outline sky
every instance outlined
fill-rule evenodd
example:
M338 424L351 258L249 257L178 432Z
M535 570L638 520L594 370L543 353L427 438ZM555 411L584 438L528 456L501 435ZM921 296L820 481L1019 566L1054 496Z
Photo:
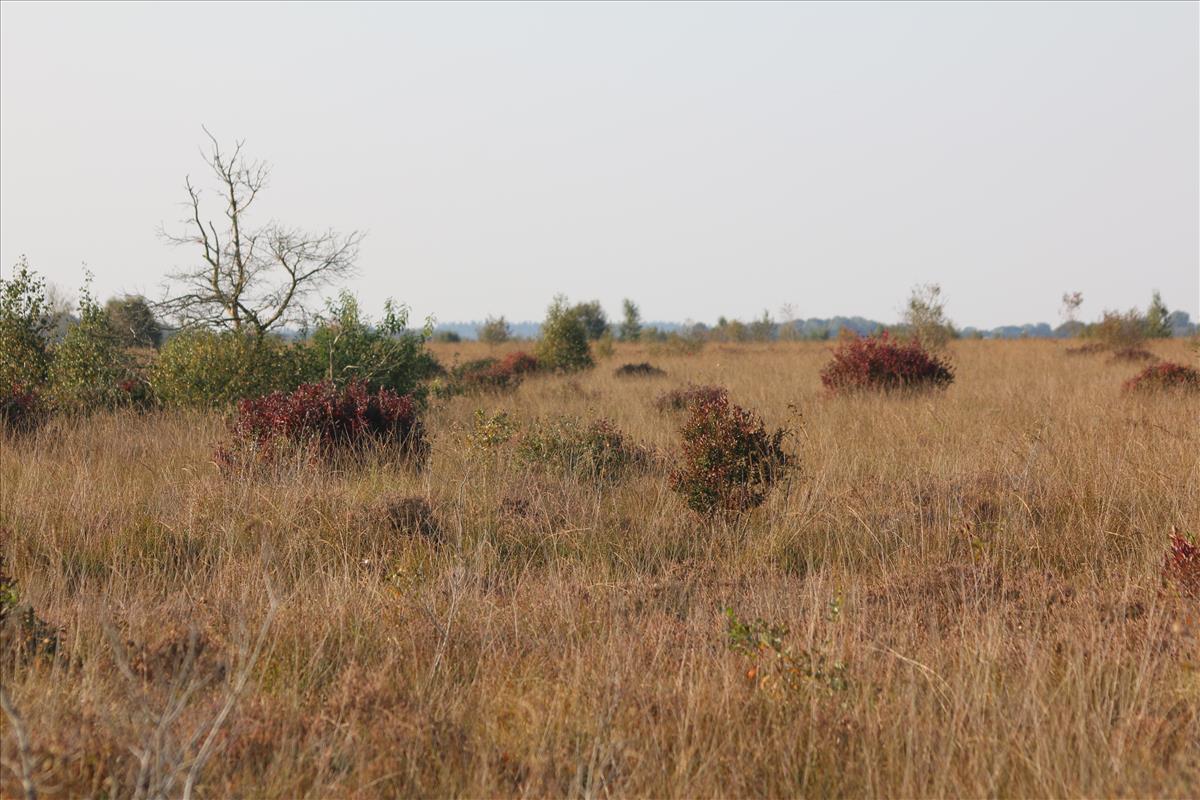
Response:
M1169 306L1200 317L1200 13L1198 3L415 4L4 4L0 8L0 268L7 275L21 254L55 285L77 288L87 267L100 298L124 291L162 297L164 274L196 264L197 253L165 243L159 225L177 229L186 176L203 180L203 127L272 166L254 221L367 233L351 288L373 312L390 296L440 320L540 319L554 294L601 302L613 317L627 296L652 320L750 318L788 306L795 317L857 315L893 322L915 283L940 283L953 322L981 327L1058 320L1062 293L1082 290L1084 320L1108 308L1145 307L1156 288Z

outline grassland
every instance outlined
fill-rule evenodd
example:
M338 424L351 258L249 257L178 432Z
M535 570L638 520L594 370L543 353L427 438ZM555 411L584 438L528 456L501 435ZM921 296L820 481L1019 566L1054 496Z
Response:
M1165 589L1159 572L1171 528L1200 533L1200 405L1195 398L1122 395L1120 382L1141 368L1096 355L1068 357L1061 342L953 342L957 381L945 394L913 398L824 396L817 375L829 353L822 344L711 345L699 355L667 355L625 346L594 370L576 377L533 378L508 395L461 396L435 402L428 415L433 457L423 472L381 462L231 479L210 462L225 425L218 414L117 414L53 423L33 436L5 440L0 456L2 551L27 603L65 632L59 657L3 667L3 683L23 724L4 721L2 794L20 797L22 764L41 796L245 796L256 797L525 796L1180 797L1200 795L1200 618L1195 602ZM801 469L758 510L737 522L707 522L688 512L668 487L666 467L677 443L677 420L652 409L655 394L686 382L719 383L773 425L790 426ZM669 456L652 469L603 486L519 464L510 444L489 450L468 444L476 409L506 411L523 424L557 414L609 418L627 435ZM437 517L438 540L396 529L394 500L427 497ZM615 379L614 366L646 359L666 369L665 379ZM727 608L750 628L759 617L776 631L756 629L731 643ZM1195 364L1187 342L1156 342L1159 355ZM438 344L443 361L479 356L486 347Z

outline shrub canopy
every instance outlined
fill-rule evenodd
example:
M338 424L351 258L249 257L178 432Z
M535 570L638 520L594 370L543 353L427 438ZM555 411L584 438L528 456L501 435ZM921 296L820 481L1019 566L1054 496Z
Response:
M81 291L78 321L68 328L62 340L54 349L48 375L47 395L51 406L59 412L82 413L105 408L112 408L129 403L142 394L136 390L140 382L135 373L132 360L113 331L108 315L93 299L86 286Z
M670 484L692 510L707 515L744 512L762 504L777 480L796 463L782 448L787 432L784 428L768 434L759 415L735 405L724 392L691 402L689 415L681 431L683 442L679 466L671 473Z
M915 390L944 388L954 381L953 368L944 360L931 354L917 341L901 342L890 338L886 332L878 337L856 337L844 340L835 348L832 360L821 370L821 379L824 386L832 392Z
M309 381L330 381L340 386L362 381L372 390L385 388L399 394L420 394L422 382L441 371L437 361L425 347L432 325L427 325L425 331L417 332L408 329L408 309L387 300L382 320L374 325L361 313L357 299L349 292L342 292L337 300L328 306L327 315L320 319L310 339L305 343L306 353L305 379Z
M173 407L216 408L228 406L243 398L261 396L274 391L294 388L304 379L306 365L300 351L273 335L260 337L233 332L198 329L182 332L168 339L150 371L150 383L155 396L165 405Z
M0 396L26 391L45 383L50 359L47 342L53 323L50 312L50 305L46 297L44 279L30 269L26 260L23 256L15 266L10 279L0 278Z
M539 362L546 369L562 371L572 371L590 368L594 363L589 347L589 332L581 316L568 306L566 298L560 295L556 297L548 310L546 319L542 326L536 354Z
M1124 390L1143 393L1171 391L1182 392L1200 392L1200 370L1172 362L1158 362L1147 367L1124 383Z
M240 400L231 427L231 440L218 453L218 460L225 465L271 461L290 448L311 447L315 456L328 457L347 450L357 450L370 445L398 446L404 454L424 456L429 449L414 398L385 388L371 390L365 381L356 381L342 387L327 381L300 385L296 390L274 392L266 396Z

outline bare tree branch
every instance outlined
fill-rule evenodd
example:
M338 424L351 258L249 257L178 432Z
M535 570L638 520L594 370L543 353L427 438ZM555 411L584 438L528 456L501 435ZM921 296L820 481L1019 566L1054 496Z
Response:
M268 183L269 169L264 163L246 160L240 140L226 157L215 137L205 128L211 148L203 157L218 186L225 219L220 228L201 212L201 192L189 179L185 180L188 213L183 222L184 232L176 235L160 229L161 238L174 245L195 248L201 263L169 275L174 287L158 305L158 311L173 318L181 326L217 326L258 336L306 318L305 302L318 290L353 274L363 234L357 230L343 236L330 230L317 235L271 223L259 228L248 227L246 213Z
M30 741L24 722L3 686L0 686L0 705L12 728L17 744L17 748L20 761L19 775L25 800L36 800L37 794L32 776L33 770Z

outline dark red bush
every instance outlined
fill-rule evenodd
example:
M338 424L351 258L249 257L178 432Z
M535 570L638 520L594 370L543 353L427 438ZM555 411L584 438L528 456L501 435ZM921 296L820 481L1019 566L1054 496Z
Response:
M453 370L452 375L454 387L459 391L499 391L516 388L526 376L538 370L538 360L533 356L524 352L514 352L501 359L487 358L464 363Z
M0 426L14 433L27 433L37 428L44 418L45 412L44 404L35 390L18 385L0 398Z
M928 352L917 341L903 342L892 339L885 333L877 337L858 337L845 340L835 348L832 360L821 370L821 380L825 387L833 392L916 390L944 388L954 381L953 368L942 359Z
M1141 372L1124 383L1124 391L1149 392L1174 391L1196 392L1200 390L1200 370L1171 362L1160 362L1147 367Z
M510 354L501 359L498 365L499 370L519 375L525 375L538 371L539 367L539 363L536 357L523 351L519 351Z
M1162 571L1164 582L1176 588L1186 596L1200 599L1200 545L1194 541L1190 541L1177 531L1173 530L1170 537L1170 546L1164 560Z
M355 382L341 388L330 382L304 384L290 392L276 392L262 397L240 401L231 428L231 441L218 451L218 460L225 465L248 461L273 461L286 447L311 447L317 456L325 457L374 445L397 446L404 455L422 458L427 454L428 446L416 403L411 395L399 395L386 387L372 392L365 382Z
M713 385L699 385L691 384L685 387L671 390L661 393L654 401L655 408L661 413L688 410L694 403L705 402L727 397L727 392L725 388Z
M763 503L772 487L795 462L781 447L788 431L781 429L768 434L759 415L735 405L722 393L691 403L689 416L681 431L683 442L680 464L670 475L670 488L682 495L689 508L706 515L749 510Z
M615 377L621 378L632 377L662 377L666 375L665 371L647 362L639 363L627 363L616 369L614 372Z

